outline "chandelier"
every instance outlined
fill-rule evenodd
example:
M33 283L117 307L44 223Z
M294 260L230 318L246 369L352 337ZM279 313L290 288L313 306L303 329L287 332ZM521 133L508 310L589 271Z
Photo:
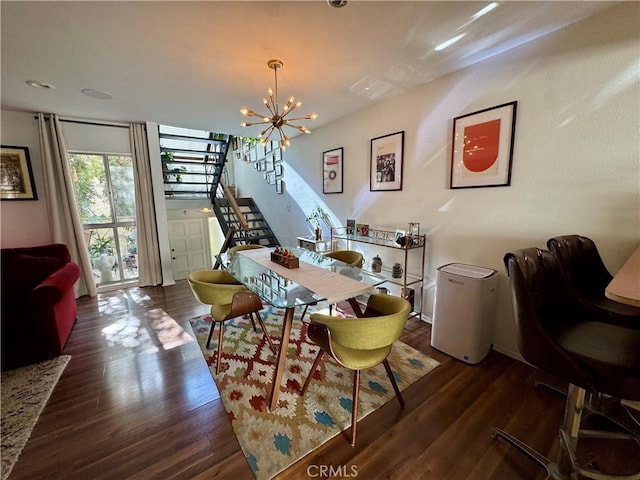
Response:
M278 97L277 71L283 67L283 62L275 59L267 62L268 67L274 70L275 84L275 93L270 87L268 90L268 99L263 97L263 102L269 113L269 115L260 114L244 107L239 110L245 116L257 117L263 120L258 122L242 122L241 126L246 127L263 124L271 124L256 136L262 139L263 144L269 141L273 133L277 131L280 138L280 145L283 150L290 145L290 139L283 130L285 126L293 128L310 135L311 131L302 125L296 125L291 123L292 121L307 120L318 118L316 113L300 117L288 118L291 113L302 105L301 101L296 102L293 96L290 97L286 104L279 108Z

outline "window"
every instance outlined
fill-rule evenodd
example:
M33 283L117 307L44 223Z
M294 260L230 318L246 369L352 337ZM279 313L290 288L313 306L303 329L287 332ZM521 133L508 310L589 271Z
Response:
M88 153L69 153L69 159L80 216L84 228L85 238L92 264L94 277L98 286L134 281L138 279L135 196L132 157L128 155L123 155Z

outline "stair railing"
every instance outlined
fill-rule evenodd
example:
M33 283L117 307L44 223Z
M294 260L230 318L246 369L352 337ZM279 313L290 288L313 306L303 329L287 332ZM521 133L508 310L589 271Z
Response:
M242 211L236 201L234 196L222 178L220 178L219 183L229 204L229 206L238 220L240 224L240 230L248 230L249 226L246 217Z

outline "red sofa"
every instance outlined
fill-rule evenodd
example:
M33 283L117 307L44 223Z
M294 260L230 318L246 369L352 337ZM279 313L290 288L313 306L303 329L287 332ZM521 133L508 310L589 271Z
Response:
M73 287L80 274L80 267L71 261L67 247L61 243L40 246L17 248L5 248L0 250L1 283L0 288L1 362L0 366L3 371L52 358L61 354L77 318L77 307Z

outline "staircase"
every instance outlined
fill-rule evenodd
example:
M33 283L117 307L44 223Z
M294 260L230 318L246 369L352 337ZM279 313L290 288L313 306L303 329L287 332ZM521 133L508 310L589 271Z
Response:
M243 244L257 244L267 246L274 246L279 245L279 241L266 221L260 210L252 198L234 198L222 180L221 185L213 202L214 211L226 239L225 243L227 247Z
M218 184L222 176L231 137L230 135L208 132L200 132L196 135L184 135L173 132L180 131L175 127L160 126L159 134L165 192L165 199L170 200L202 199L212 197L212 193L217 191Z

